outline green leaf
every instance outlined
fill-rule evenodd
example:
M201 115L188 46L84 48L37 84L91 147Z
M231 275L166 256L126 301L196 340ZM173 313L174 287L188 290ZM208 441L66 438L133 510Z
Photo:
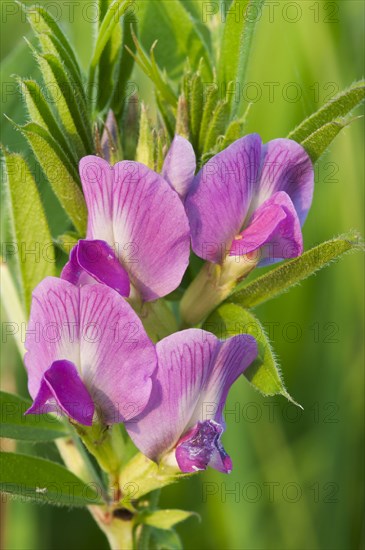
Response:
M80 69L78 64L74 62L55 35L48 33L43 33L38 36L44 54L52 54L59 58L60 61L66 70L73 88L76 89L75 95L83 102L84 109L86 109L87 105L86 93L82 79Z
M17 250L17 260L21 283L25 309L29 314L32 290L45 276L55 276L55 258L52 240L44 210L34 178L26 162L20 154L11 154L5 150L3 152L5 159L7 175L7 188L10 201L10 213Z
M148 51L157 38L158 42L158 48L156 52L156 58L158 66L166 71L172 80L180 79L187 59L189 59L192 69L196 71L202 57L205 62L202 75L204 81L209 82L213 81L213 73L211 65L209 50L199 27L189 13L183 3L178 0L161 0L149 2L139 2L137 15L139 21L140 39L144 48Z
M352 117L347 119L340 119L327 123L301 142L301 144L307 152L313 162L316 162L327 149L333 140L344 127L350 124L359 117Z
M177 533L173 530L165 530L153 528L151 532L151 537L154 543L154 547L158 550L183 550L183 547L180 538Z
M79 176L61 148L49 133L36 123L30 123L18 128L28 140L41 167L61 205L64 209L80 235L84 235L86 231L87 213L86 204L79 183Z
M337 258L348 252L363 249L359 236L355 231L322 243L305 252L300 256L283 264L258 278L249 284L239 285L226 301L240 305L246 308L251 308L261 304L279 295L329 264Z
M155 143L154 134L149 120L147 110L143 103L141 109L140 121L139 130L139 138L136 153L136 161L146 165L153 170L155 165Z
M88 90L88 97L91 98L93 90L95 78L95 73L103 53L114 32L116 26L119 24L120 18L130 6L130 2L127 0L114 0L109 6L107 11L100 25L97 38L91 60L89 69Z
M98 68L98 107L100 111L109 101L114 85L114 72L116 64L121 53L122 41L122 28L120 24L115 26L113 31L100 57ZM100 24L101 24L113 0L99 0L99 14Z
M258 356L254 363L248 367L244 374L249 381L254 386L265 395L271 395L280 394L293 401L286 390L277 364L268 339L262 326L253 314L244 309L238 305L225 303L212 313L204 324L204 328L208 330L220 338L225 339L237 334L249 334L255 337L257 342L259 351Z
M79 157L92 153L94 148L89 120L89 116L85 109L84 104L77 91L73 86L60 60L54 54L46 54L40 55L35 52L33 52L39 64L47 88L54 101L54 107L57 111L60 120Z
M56 119L45 98L39 85L34 80L23 80L19 79L19 81L26 104L28 112L32 121L44 127L53 137L61 147L70 160L73 159L73 163L77 166L77 158L71 149Z
M131 49L127 47L127 50L151 81L154 83L156 95L161 99L174 108L177 106L177 97L172 88L165 75L163 75L156 62L154 53L154 49L158 41L154 42L150 50L150 57L146 54L134 33L132 35L136 51L136 55Z
M77 244L79 235L75 232L69 231L57 237L54 241L57 247L58 246L67 256L69 255L72 248Z
M60 464L36 457L19 454L1 452L0 457L0 491L20 499L61 506L79 507L102 504L100 488L94 483L88 485Z
M189 109L189 114L190 130L192 143L195 149L197 148L198 144L202 117L203 107L203 84L202 79L198 71L192 76L189 88L190 90L188 101Z
M48 414L40 415L24 415L25 411L30 408L32 403L30 400L11 394L4 392L0 392L1 437L3 437L20 440L37 441L48 441L60 437L67 436L67 432L64 425L54 417Z
M213 113L212 118L207 131L206 138L204 144L203 150L203 154L207 153L212 150L215 146L219 137L224 135L229 116L229 104L225 101L219 101Z
M204 104L201 122L199 136L199 151L204 151L204 144L206 140L208 129L212 119L212 114L214 111L218 101L218 87L216 83L211 83L210 87L205 90Z
M220 56L218 66L218 82L227 86L231 81L237 85L243 86L245 82L248 62L250 58L252 43L257 23L260 18L259 15L265 0L234 0L230 7L230 13L227 14L220 47ZM243 102L232 104L232 117L240 113Z
M110 105L111 108L117 117L121 116L123 114L127 100L127 95L128 87L130 84L129 80L131 76L134 65L134 57L128 52L136 53L136 47L133 38L133 33L136 33L137 27L136 22L131 21L129 17L123 17L122 26L123 30L122 35L122 40L121 53L118 65L116 71L115 83Z
M175 525L193 516L197 516L196 513L182 510L174 509L169 510L160 510L142 513L139 520L143 524L155 527L159 529L168 530L172 528Z
M59 42L67 53L68 56L72 61L75 67L78 67L78 63L76 57L68 39L65 36L55 20L47 10L38 5L35 5L30 7L22 6L33 29L38 35L44 34L48 34L55 37Z
M288 138L301 143L312 134L328 123L332 122L339 118L347 115L364 100L365 94L365 84L363 80L356 82L350 87L336 96L296 127L294 130L289 133Z

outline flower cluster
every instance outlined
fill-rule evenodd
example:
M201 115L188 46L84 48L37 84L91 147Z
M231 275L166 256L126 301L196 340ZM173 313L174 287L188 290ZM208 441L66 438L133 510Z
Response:
M250 259L250 267L300 255L303 248L301 228L311 204L313 189L313 170L311 161L301 145L286 139L278 139L263 145L259 136L252 134L240 139L208 161L195 176L197 162L190 142L179 136L174 137L160 175L139 162L123 161L111 166L107 161L95 156L84 157L80 163L80 174L88 211L87 237L77 242L59 278L46 278L34 291L27 340L25 361L29 378L29 391L34 401L28 413L60 412L77 424L89 426L96 422L106 425L123 422L135 445L151 460L172 462L183 472L193 472L211 466L222 472L230 472L232 465L220 438L225 427L222 413L230 387L257 357L257 343L251 335L243 334L222 341L200 328L191 328L173 333L154 343L148 335L138 314L138 305L162 298L179 287L189 263L190 243L195 254L212 265L216 265L235 280L243 275L245 270L231 271L232 260ZM43 325L58 327L59 338L36 338L36 325Z

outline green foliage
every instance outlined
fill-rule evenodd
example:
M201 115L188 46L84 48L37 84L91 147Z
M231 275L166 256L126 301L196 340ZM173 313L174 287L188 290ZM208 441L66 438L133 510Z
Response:
M115 49L116 45L120 40L117 33L116 28L119 23L122 16L131 4L126 0L113 0L111 4L109 5L104 17L100 24L98 33L91 60L89 69L88 90L88 96L90 100L93 95L96 69L101 61L103 54L109 43L109 52L108 71L110 72L113 68L110 64L114 65L116 59L115 54Z
M269 341L266 335L263 327L256 317L250 312L235 304L225 303L212 313L205 323L203 328L212 332L219 338L224 339L237 334L249 334L255 337L259 348L258 356L254 363L248 367L244 374L253 386L265 395L270 395L280 394L293 401L286 390L274 355Z
M154 169L155 163L155 142L156 136L153 132L148 115L146 107L142 104L141 110L139 130L139 138L137 146L136 155L136 161L140 162L152 169Z
M151 538L154 544L154 548L157 550L183 550L183 547L180 538L177 533L173 530L166 530L155 528L151 529Z
M84 235L86 231L87 212L86 205L80 186L78 174L60 146L47 131L36 123L30 123L18 128L29 141L31 148L61 205L64 209L80 235Z
M4 493L20 499L60 506L79 507L102 504L100 493L93 483L88 485L64 467L54 462L36 457L19 454L1 452L0 457L0 490Z
M156 50L156 60L160 69L167 71L170 79L175 80L181 78L187 58L193 68L197 68L202 57L205 62L202 75L205 82L211 82L213 77L209 49L206 39L209 35L201 32L201 25L196 24L197 19L191 17L184 3L177 0L160 0L156 2L139 2L137 15L139 20L140 38L143 47L147 52L158 38L158 46Z
M251 308L261 304L281 294L286 291L291 287L297 284L343 255L348 252L361 249L362 245L357 232L352 232L325 242L305 252L300 256L289 261L272 270L248 284L239 285L227 300L232 303L240 305L246 308Z
M46 100L39 85L34 80L23 80L19 80L29 115L32 121L38 124L48 131L59 144L69 160L73 159L74 163L77 164L77 158L74 153L60 128L60 126Z
M98 109L102 110L107 103L110 97L110 90L113 89L114 81L114 69L119 57L122 45L122 29L121 24L115 26L105 47L101 54L98 66L98 84L97 88L98 96ZM99 26L100 26L113 0L99 0Z
M220 54L217 72L218 72L218 83L228 86L231 81L235 84L244 85L246 77L247 67L249 61L255 29L259 18L257 14L259 14L265 0L233 0L230 7L231 13L227 14L220 46ZM242 104L232 103L232 116L239 115L242 108ZM235 9L239 10L239 15L238 20L236 14ZM253 7L253 14L251 11Z
M302 144L314 162L325 152L333 140L343 128L355 119L347 116L359 105L363 102L365 95L365 88L364 81L358 81L346 90L339 94L302 122L299 126L289 133L288 138L292 139Z
M197 515L193 512L190 512L182 510L173 510L166 509L162 510L157 510L149 512L144 512L139 516L138 521L143 524L158 528L158 529L169 530L177 524L186 520L187 519Z
M4 392L0 392L1 437L3 437L20 440L37 441L46 441L68 435L64 425L54 417L48 414L38 415L25 415L26 410L31 407L31 401L15 395Z
M7 187L9 198L10 214L15 241L17 248L17 264L20 277L24 304L26 311L30 310L31 294L34 288L44 277L55 275L55 264L54 249L48 225L35 180L26 162L20 154L11 154L4 150L5 161L7 174ZM25 254L31 250L35 250L35 254Z

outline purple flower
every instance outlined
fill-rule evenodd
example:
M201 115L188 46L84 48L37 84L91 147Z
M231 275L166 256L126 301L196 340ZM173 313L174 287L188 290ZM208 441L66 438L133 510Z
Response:
M185 205L191 228L193 250L200 257L215 263L222 263L227 255L240 256L260 251L261 264L280 259L295 257L301 254L303 249L301 226L304 222L312 201L314 182L313 166L309 157L301 145L287 139L276 139L263 145L259 135L252 134L239 139L226 149L209 160L196 176L186 199Z
M95 409L100 421L106 424L122 422L140 414L149 400L152 388L152 376L157 364L155 348L147 336L139 319L127 302L113 290L104 285L93 284L77 287L62 279L48 277L39 284L34 291L30 318L27 333L25 363L28 373L28 388L34 402L28 413L61 412L81 424L92 425Z
M62 278L79 285L97 281L111 287L124 296L129 296L131 284L144 301L151 301L167 295L178 287L188 264L190 248L190 233L188 220L178 193L174 189L183 194L193 177L195 169L195 157L191 155L189 142L177 136L168 154L163 170L164 178L139 162L123 161L111 166L104 160L95 156L84 157L80 162L80 174L88 210L88 224L86 240L80 240L71 252L69 261L62 272Z
M209 465L222 472L228 473L232 467L231 459L225 451L221 442L221 435L224 430L223 409L230 387L257 356L257 345L255 339L248 335L239 335L222 342L211 334L199 329L190 329L169 336L157 343L158 368L154 375L154 388L149 402L142 415L132 421L126 423L127 430L137 447L149 458L158 462L173 452L181 472L192 472L205 469Z
M178 135L175 135L165 159L161 173L164 178L179 195L182 200L184 200L194 176L196 168L196 159L193 147L188 140Z

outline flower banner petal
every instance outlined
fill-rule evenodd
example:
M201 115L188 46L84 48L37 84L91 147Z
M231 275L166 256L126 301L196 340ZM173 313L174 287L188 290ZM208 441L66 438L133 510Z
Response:
M169 336L157 343L158 369L154 378L154 389L152 397L142 416L135 422L127 423L126 427L129 434L136 445L145 455L152 459L157 460L165 452L171 449L177 442L186 428L206 383L210 368L216 354L219 341L216 337L209 333L198 329L189 329Z
M193 147L190 142L181 136L176 135L173 140L164 162L161 174L162 176L179 195L183 199L184 199L194 178L196 167L196 159Z
M126 421L140 414L145 407L150 397L152 386L151 376L157 366L157 360L155 348L146 333L140 320L131 307L122 297L109 287L102 285L86 285L80 288L80 329L82 336L80 343L80 367L83 379L106 424Z
M188 265L190 249L190 236L189 225L182 202L177 194L161 176L142 164L135 162L124 161L114 165L113 210L113 220L114 234L118 249L117 254L130 275L131 281L145 301L155 300L170 293L178 287Z
M114 240L112 220L113 202L113 169L108 162L96 156L91 155L81 158L79 165L79 171L88 211L87 239L99 239L105 241L113 247Z
M188 194L185 204L191 228L193 250L201 258L217 263L221 262L230 248L233 240L240 231L249 208L251 199L259 176L261 157L261 137L256 134L251 134L236 141L223 151L209 160L200 171L195 179L191 190Z

